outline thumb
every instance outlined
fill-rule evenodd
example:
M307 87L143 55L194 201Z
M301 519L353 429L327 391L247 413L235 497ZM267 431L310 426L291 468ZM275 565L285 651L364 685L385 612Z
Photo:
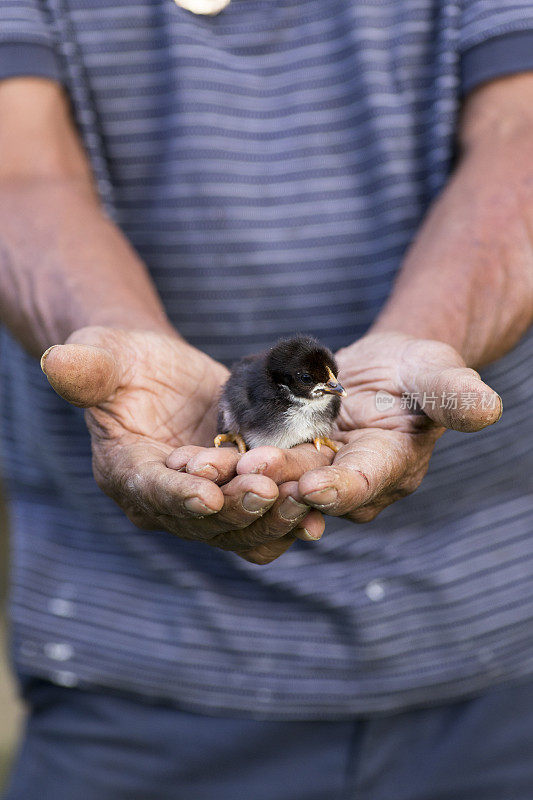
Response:
M89 407L97 405L109 399L116 391L120 383L122 370L111 352L103 347L81 344L70 343L62 345L54 345L46 350L41 359L41 367L53 389L71 404L82 407Z
M483 382L477 372L472 369L461 366L447 367L418 374L413 384L413 392L424 413L439 425L462 432L472 432L480 430L500 420L503 408L501 398L492 388Z
M420 406L425 415L441 426L463 432L473 432L478 431L498 421L502 413L502 402L500 396L489 386L483 382L479 374L473 369L467 367L459 352L446 343L434 340L412 339L405 344L399 372L399 381L403 392Z

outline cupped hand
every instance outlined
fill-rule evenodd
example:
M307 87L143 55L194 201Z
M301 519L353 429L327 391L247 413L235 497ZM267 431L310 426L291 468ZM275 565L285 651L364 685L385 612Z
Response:
M234 476L238 455L234 449L215 450L203 447L214 439L219 391L228 374L225 367L189 345L173 333L91 327L74 332L65 345L52 346L43 356L41 365L53 388L69 402L86 409L86 421L91 435L94 476L100 488L117 502L132 522L142 528L166 530L184 539L200 541L225 550L231 550L252 563L268 564L288 549L297 536L308 539L320 538L324 526L322 514L302 504L297 482L277 482L259 473ZM213 466L197 474L184 468L194 453L214 454ZM184 454L188 455L184 463L178 463Z
M344 444L335 456L327 447L318 454L312 445L301 445L287 451L264 447L251 450L240 458L236 469L240 475L258 471L278 483L297 480L300 495L305 503L325 514L346 517L355 522L369 522L387 506L414 491L425 476L436 441L447 428L465 432L478 431L499 420L502 409L501 398L471 369L467 368L461 356L451 347L438 341L418 339L394 333L373 333L337 353L341 381L347 392L333 438Z

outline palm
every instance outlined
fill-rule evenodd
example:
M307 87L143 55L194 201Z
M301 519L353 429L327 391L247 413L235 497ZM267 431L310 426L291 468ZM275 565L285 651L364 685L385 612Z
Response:
M207 445L215 434L217 393L227 374L225 369L207 356L189 347L178 338L157 334L129 332L126 336L117 331L115 344L120 350L124 365L124 378L111 398L99 404L88 412L88 423L92 430L105 434L106 439L116 438L125 443L159 446L168 451L185 444ZM104 343L110 348L109 332Z
M73 404L87 408L86 417L92 440L94 476L102 490L116 501L134 523L142 527L164 529L183 538L201 541L225 550L230 550L255 563L268 563L285 551L295 539L288 534L306 517L306 538L317 538L323 530L322 516L303 505L291 519L282 515L283 505L290 492L298 498L296 485L277 486L275 482L261 474L234 476L238 453L233 449L215 450L209 447L213 440L219 392L228 375L227 370L213 359L191 347L172 332L126 331L104 328L86 328L74 333L66 344L47 351L43 358L43 368L56 391ZM210 462L203 468L194 468L194 459L206 457L212 462L215 453L219 473L213 478L213 466ZM175 462L184 452L186 456L183 467Z
M416 397L408 391L416 374L430 366L447 346L432 342L420 342L416 352L409 352L409 344L400 338L396 343L389 338L385 350L379 339L368 338L359 342L356 347L346 349L338 354L344 385L347 391L347 397L343 403L337 425L340 438L349 441L359 438L367 431L395 432L407 436L423 437L430 443L445 429L421 411L419 403L424 401L422 396Z
M445 344L430 340L415 340L406 336L386 334L374 334L339 352L338 357L342 372L343 384L347 388L348 396L342 407L339 422L339 431L353 431L357 428L369 427L417 434L449 427L464 431L477 430L494 421L494 408L482 402L485 395L494 393L479 380L477 373L466 368L457 353ZM476 395L476 401L466 415L461 399L462 392ZM447 403L445 399L455 397L455 403ZM380 404L380 393L385 402Z
M149 513L143 497L147 485L166 498L163 482L168 480L165 460L175 448L185 444L208 444L215 431L217 396L227 373L224 367L182 341L177 335L140 331L125 331L102 328L86 328L75 332L68 342L46 358L54 373L52 384L69 401L87 408L86 419L91 435L95 478L102 489L120 504L136 523L149 516L151 525L155 525L158 509L164 510L166 502L154 503Z
M479 430L497 420L500 412L498 396L470 369L466 368L459 354L448 345L435 341L423 340L392 333L368 334L337 354L341 381L347 392L333 437L343 444L329 465L319 464L323 452L317 454L310 445L299 446L290 451L268 453L264 447L244 455L239 464L239 471L251 471L264 464L263 473L277 480L299 480L299 493L310 506L330 515L346 516L357 522L369 522L387 505L416 489L425 474L436 440L446 428L467 431ZM427 400L435 398L434 406L426 404L423 414L418 406L410 407L403 399L413 396L423 402L425 393ZM462 393L474 398L474 403L466 410L459 401ZM459 399L456 408L441 402L443 396L454 395ZM378 400L380 391L390 402L382 404Z
M136 524L165 529L187 539L195 539L234 552L255 563L268 563L285 551L294 540L294 531L305 522L304 539L318 539L323 531L322 513L347 516L358 522L371 520L383 507L416 488L424 474L436 439L446 427L466 431L479 430L499 418L499 407L478 405L465 412L437 406L425 413L401 406L403 393L439 394L447 390L499 398L463 361L453 349L441 343L418 340L396 334L370 334L337 354L343 383L349 391L339 418L337 436L344 444L334 458L328 447L318 453L312 445L300 445L288 451L260 447L240 457L234 448L209 448L215 431L217 396L228 374L225 368L172 334L90 328L76 332L68 344L45 355L45 371L55 389L68 401L87 408L87 421L92 435L94 472L101 489L114 498ZM379 389L392 395L393 404L384 410L375 401Z
M443 343L391 334L375 334L364 338L337 354L343 382L348 394L338 419L338 436L344 444L333 462L339 472L349 471L358 473L361 479L359 487L351 484L352 502L340 508L356 521L368 521L393 501L415 490L426 473L435 443L447 427L465 431L478 430L497 420L497 406L483 406L484 396L498 397L479 378L473 370L467 369L456 352ZM475 403L466 413L461 403L461 392L475 397ZM446 404L446 398L456 396L456 405ZM353 503L354 497L360 497L363 502Z

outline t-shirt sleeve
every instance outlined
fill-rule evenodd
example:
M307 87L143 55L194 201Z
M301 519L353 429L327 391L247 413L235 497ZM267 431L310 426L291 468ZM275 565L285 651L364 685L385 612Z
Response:
M55 80L61 80L61 71L52 29L47 17L44 3L40 0L0 0L0 80L11 77L24 76L46 77Z
M459 47L461 60L461 81L463 93L469 92L480 84L493 79L533 69L533 2L526 0L515 3L498 0L463 0L461 22Z

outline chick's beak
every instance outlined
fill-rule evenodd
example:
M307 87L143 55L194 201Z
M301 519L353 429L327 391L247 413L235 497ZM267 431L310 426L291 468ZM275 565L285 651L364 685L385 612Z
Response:
M333 379L329 379L325 385L324 391L342 397L346 397L347 394L346 391L340 383Z

